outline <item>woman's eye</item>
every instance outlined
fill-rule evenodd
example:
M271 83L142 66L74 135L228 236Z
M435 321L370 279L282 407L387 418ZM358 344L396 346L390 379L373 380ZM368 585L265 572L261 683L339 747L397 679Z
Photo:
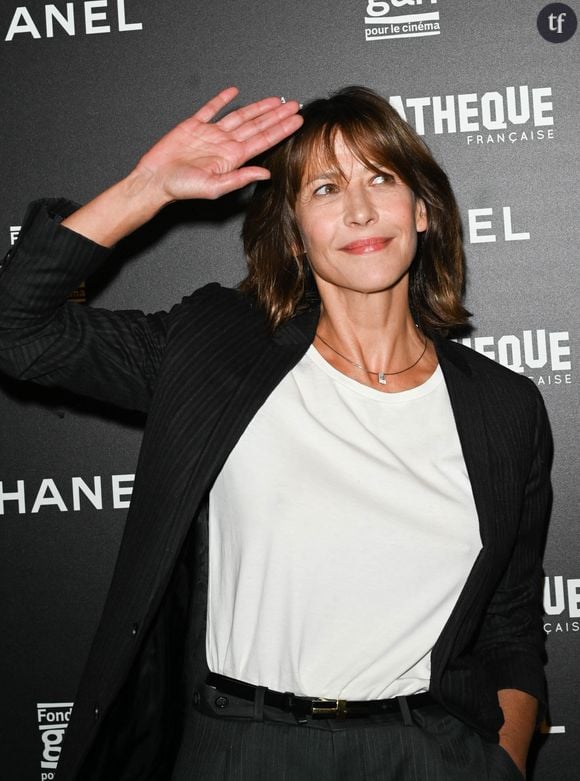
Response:
M383 172L376 174L373 178L373 183L379 184L390 183L395 181L395 177L391 173L387 172Z
M336 192L336 185L330 183L326 183L321 185L314 190L314 195L320 195L322 196L331 194Z

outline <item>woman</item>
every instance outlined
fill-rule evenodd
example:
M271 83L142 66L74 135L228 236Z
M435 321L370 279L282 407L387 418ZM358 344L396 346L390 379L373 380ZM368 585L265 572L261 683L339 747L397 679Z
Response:
M429 779L521 778L544 689L540 591L541 555L549 498L550 436L541 397L531 382L442 337L468 317L461 303L463 269L458 212L446 178L420 139L382 98L363 88L352 88L304 107L270 98L212 120L237 93L226 89L154 146L128 177L79 210L62 200L34 205L0 277L2 367L10 373L149 412L132 501L111 590L78 693L57 779ZM106 250L173 200L216 196L260 181L243 228L250 273L237 292L210 285L196 292L167 314L115 313L63 304L67 293L108 255ZM264 166L239 166L274 145Z

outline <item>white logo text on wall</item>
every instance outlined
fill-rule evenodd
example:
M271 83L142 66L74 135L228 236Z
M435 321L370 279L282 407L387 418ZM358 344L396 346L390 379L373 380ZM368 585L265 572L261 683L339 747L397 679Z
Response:
M3 40L9 42L25 38L40 39L67 36L103 34L114 32L138 31L143 29L142 22L128 20L125 0L85 0L82 2L66 2L65 11L53 4L45 4L43 13L36 8L31 10L26 6L18 6L14 11Z
M368 0L366 5L365 26L365 41L372 41L419 37L438 35L440 31L440 18L439 11L432 6L437 6L439 0L373 0Z
M46 508L55 509L60 512L79 511L90 508L98 510L109 509L124 509L129 507L133 488L134 474L112 474L109 483L103 491L103 482L100 475L93 476L92 484L77 476L72 477L66 484L62 482L58 484L53 478L43 478L40 483L27 481L22 479L12 480L8 483L0 480L0 516L15 514L23 515L27 513L34 514L40 513Z
M470 244L485 243L495 243L499 238L509 242L530 240L530 232L526 230L521 230L521 225L515 222L512 213L512 206L501 206L501 213L497 206L494 213L494 207L472 208L467 210L468 238Z
M37 703L37 711L38 725L42 742L42 751L40 764L41 770L41 781L53 781L61 751L64 734L69 722L73 703L67 703Z
M561 576L553 576L544 578L544 593L543 600L546 619L544 623L544 631L548 634L556 633L580 632L580 578L565 578Z
M504 335L498 338L494 336L477 336L458 339L457 341L498 362L517 373L524 374L536 383L539 387L554 386L566 386L572 384L572 369L570 339L569 331L548 331L544 328L534 330L524 330L520 333Z
M527 85L519 85L492 90L482 93L467 93L405 98L400 95L389 96L389 101L402 117L413 125L419 135L434 134L457 134L471 147L524 142L550 140L554 138L552 87L531 87Z

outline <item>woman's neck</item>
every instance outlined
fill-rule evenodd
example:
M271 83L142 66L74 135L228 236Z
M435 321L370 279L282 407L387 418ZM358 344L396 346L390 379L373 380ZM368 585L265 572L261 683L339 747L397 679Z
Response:
M337 369L360 382L390 392L412 388L424 382L436 369L437 359L433 345L415 324L409 306L407 296L396 295L394 290L368 294L343 291L335 288L330 291L321 290L322 308L314 345L324 358ZM379 383L379 372L385 375ZM364 370L353 365L358 363Z

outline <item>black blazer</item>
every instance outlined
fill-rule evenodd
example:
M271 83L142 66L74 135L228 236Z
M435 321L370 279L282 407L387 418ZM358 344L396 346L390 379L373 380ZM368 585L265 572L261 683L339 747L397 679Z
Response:
M266 397L303 355L313 340L319 312L315 304L271 334L261 313L249 298L215 284L199 289L168 313L110 312L66 303L66 295L108 255L107 251L58 224L75 206L61 200L34 203L25 219L18 244L8 253L0 273L0 368L15 377L55 385L148 414L126 527L107 601L78 692L56 779L164 779L169 775L179 731L183 660L187 659L190 684L206 670L203 645L207 550L205 507L208 491L232 448ZM545 703L541 593L541 561L550 497L551 438L541 395L530 381L458 344L435 338L475 499L483 546L455 607L432 652L431 692L444 706L493 741L503 720L496 693L501 688L523 689Z

